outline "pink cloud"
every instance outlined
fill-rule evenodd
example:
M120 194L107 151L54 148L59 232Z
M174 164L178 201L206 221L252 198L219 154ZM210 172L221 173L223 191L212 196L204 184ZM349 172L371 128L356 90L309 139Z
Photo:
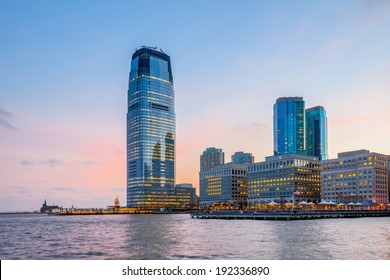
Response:
M367 123L375 121L380 120L384 117L382 114L374 114L376 115L359 116L347 117L343 117L335 119L332 119L329 123L329 125L334 127L341 126L347 126L359 124L359 125L363 123Z

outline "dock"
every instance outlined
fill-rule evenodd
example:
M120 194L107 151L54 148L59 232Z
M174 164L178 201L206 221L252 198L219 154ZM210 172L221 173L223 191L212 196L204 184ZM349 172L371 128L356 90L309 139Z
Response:
M107 209L99 208L63 208L59 211L47 213L50 215L58 215L62 216L73 215L100 215L133 214L188 214L192 213L187 210L183 211L156 210L148 210L136 208L122 207L116 208L105 208Z
M62 211L49 213L49 214L54 215L66 216L67 215L103 215L124 214L152 214L153 212L154 211L146 210L141 210L133 208L115 208L113 209L64 209L60 210Z
M339 211L279 211L275 212L261 211L214 211L198 213L192 213L190 218L205 219L214 219L237 220L306 220L317 219L340 218L351 218L374 217L390 217L390 210L380 210L376 211L372 210L341 210Z

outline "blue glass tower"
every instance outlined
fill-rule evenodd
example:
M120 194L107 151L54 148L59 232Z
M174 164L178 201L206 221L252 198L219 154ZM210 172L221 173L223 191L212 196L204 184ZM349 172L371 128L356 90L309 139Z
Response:
M274 106L274 155L289 153L301 154L305 154L305 130L304 101L302 97L284 97L278 98Z
M170 58L167 54L150 47L142 47L133 54L129 79L127 125L127 206L145 209L157 209L172 206L175 202L174 192L175 176L175 114L173 80Z
M327 151L327 121L326 112L323 106L317 106L316 107L310 108L306 110L306 147L307 155L314 156L318 157L320 160L324 160L328 158Z

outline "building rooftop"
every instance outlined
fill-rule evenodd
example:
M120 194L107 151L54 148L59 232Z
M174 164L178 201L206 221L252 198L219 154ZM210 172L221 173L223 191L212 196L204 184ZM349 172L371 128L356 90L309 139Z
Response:
M158 51L157 47L142 46L140 49L136 49L132 57L132 60L144 53L158 57L168 61L170 60L169 56L166 54L160 49Z
M309 112L321 110L325 110L323 106L314 106L316 107L309 108L304 111Z
M242 164L230 162L224 164L213 166L215 167L211 170L207 170L203 171L200 172L209 172L218 171L226 169L235 168L241 169L245 169L247 168L247 164Z
M193 185L190 183L179 183L181 184L176 184L175 187L188 188L193 188Z
M368 150L362 149L360 150L350 151L346 152L338 153L338 158L341 158L353 156L364 154L367 154L371 152Z
M203 152L214 152L215 151L222 152L222 149L214 147L209 147Z
M276 102L287 101L303 101L303 98L301 97L281 97L277 99Z
M287 153L283 154L277 155L265 157L265 161L268 162L268 161L272 161L284 159L296 159L313 160L319 160L318 157L305 155L292 153Z

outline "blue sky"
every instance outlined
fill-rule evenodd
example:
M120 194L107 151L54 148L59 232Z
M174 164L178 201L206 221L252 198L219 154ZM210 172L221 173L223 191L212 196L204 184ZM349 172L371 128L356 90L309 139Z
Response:
M228 162L232 153L241 150L254 153L257 162L272 154L272 106L277 98L283 96L303 96L307 107L321 105L327 110L329 125L329 155L334 158L338 152L363 148L390 155L388 122L390 122L390 1L373 1L1 1L0 9L0 211L37 208L44 198L65 206L76 203L80 206L104 206L110 204L117 194L124 203L126 182L125 165L125 122L128 73L132 53L142 45L157 46L171 56L176 97L177 133L177 183L188 182L198 186L199 155L206 147L215 146L224 149Z

